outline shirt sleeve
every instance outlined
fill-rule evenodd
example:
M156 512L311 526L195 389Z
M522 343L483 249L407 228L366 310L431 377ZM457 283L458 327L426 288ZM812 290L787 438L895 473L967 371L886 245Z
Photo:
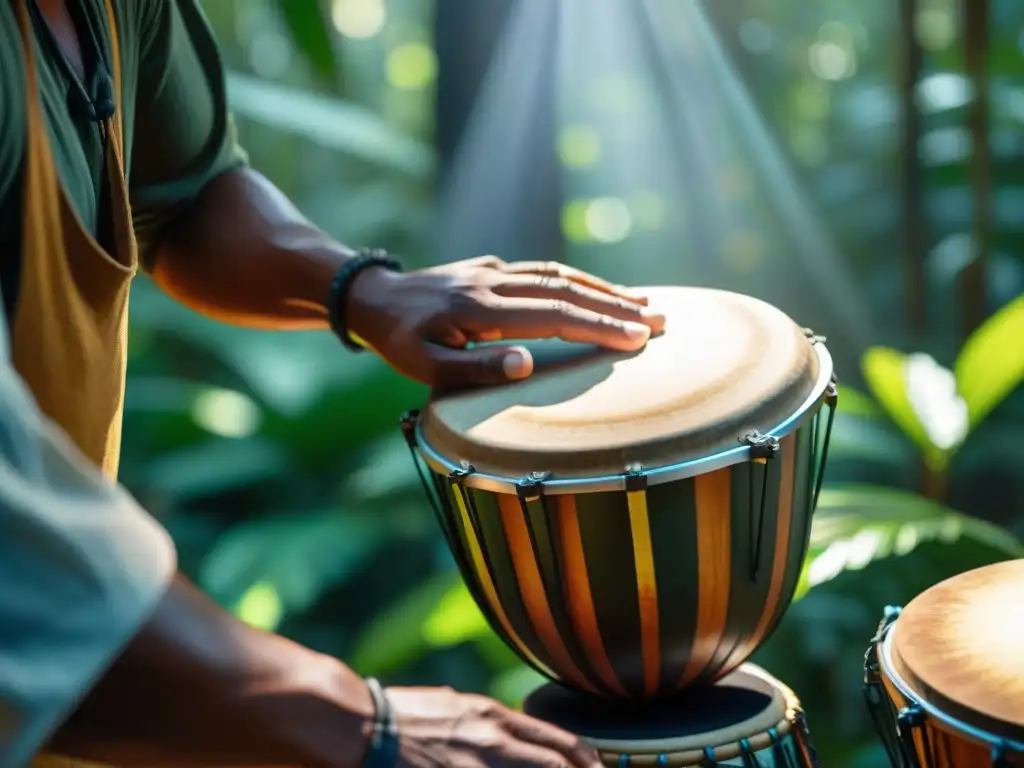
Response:
M247 164L247 157L237 142L234 125L228 110L223 63L212 31L196 0L139 0L139 68L131 170L130 193L134 222L143 268L151 268L153 254L166 225L216 176Z
M176 566L174 549L166 532L133 502L126 492L103 478L56 427L43 416L9 360L6 321L0 311L0 766L28 766L33 755L72 711L128 641L148 619L172 579Z

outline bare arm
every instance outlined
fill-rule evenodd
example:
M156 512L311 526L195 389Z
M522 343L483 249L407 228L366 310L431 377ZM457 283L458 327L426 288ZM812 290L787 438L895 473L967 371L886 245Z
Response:
M53 751L128 768L187 768L215 765L277 766L300 765L312 768L353 768L361 762L374 709L364 682L343 664L284 639L244 625L212 603L182 577L178 575L154 615L52 740Z

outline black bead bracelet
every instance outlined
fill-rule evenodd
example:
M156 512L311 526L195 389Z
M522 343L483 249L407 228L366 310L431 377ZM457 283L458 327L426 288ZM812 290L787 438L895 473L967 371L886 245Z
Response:
M345 261L338 270L333 278L328 299L328 317L331 329L348 349L354 352L363 351L363 347L353 340L349 331L346 320L346 305L349 288L356 277L365 269L378 267L397 272L402 270L401 264L384 250L362 249L354 256Z
M375 705L375 718L368 748L363 763L363 768L393 768L397 765L399 753L399 741L396 718L387 696L379 681L374 678L367 678L366 682Z

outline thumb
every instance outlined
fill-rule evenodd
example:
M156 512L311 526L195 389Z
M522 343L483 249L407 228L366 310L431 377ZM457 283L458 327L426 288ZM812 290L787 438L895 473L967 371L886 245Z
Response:
M470 349L457 349L436 345L427 345L427 354L432 372L432 383L436 386L460 386L474 384L500 384L525 379L532 373L534 365L533 357L529 350L521 346L483 346Z

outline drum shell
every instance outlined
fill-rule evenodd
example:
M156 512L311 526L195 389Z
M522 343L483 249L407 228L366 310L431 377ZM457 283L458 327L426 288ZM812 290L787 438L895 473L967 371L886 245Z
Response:
M912 729L913 753L911 768L983 768L995 765L992 756L993 747L997 740L985 741L935 717L925 715L920 726ZM880 681L885 694L884 726L889 729L888 740L894 744L899 740L898 720L900 711L921 704L913 694L902 689L894 679L888 664L888 648L883 641L877 647ZM1005 755L1003 765L1024 765L1024 754Z
M447 538L468 586L494 629L524 660L545 675L579 691L613 698L648 699L671 696L687 687L711 683L738 667L768 638L792 600L809 539L822 415L819 408L795 431L781 438L776 456L762 462L747 461L690 478L650 486L639 491L544 495L527 499L480 489L434 472Z

